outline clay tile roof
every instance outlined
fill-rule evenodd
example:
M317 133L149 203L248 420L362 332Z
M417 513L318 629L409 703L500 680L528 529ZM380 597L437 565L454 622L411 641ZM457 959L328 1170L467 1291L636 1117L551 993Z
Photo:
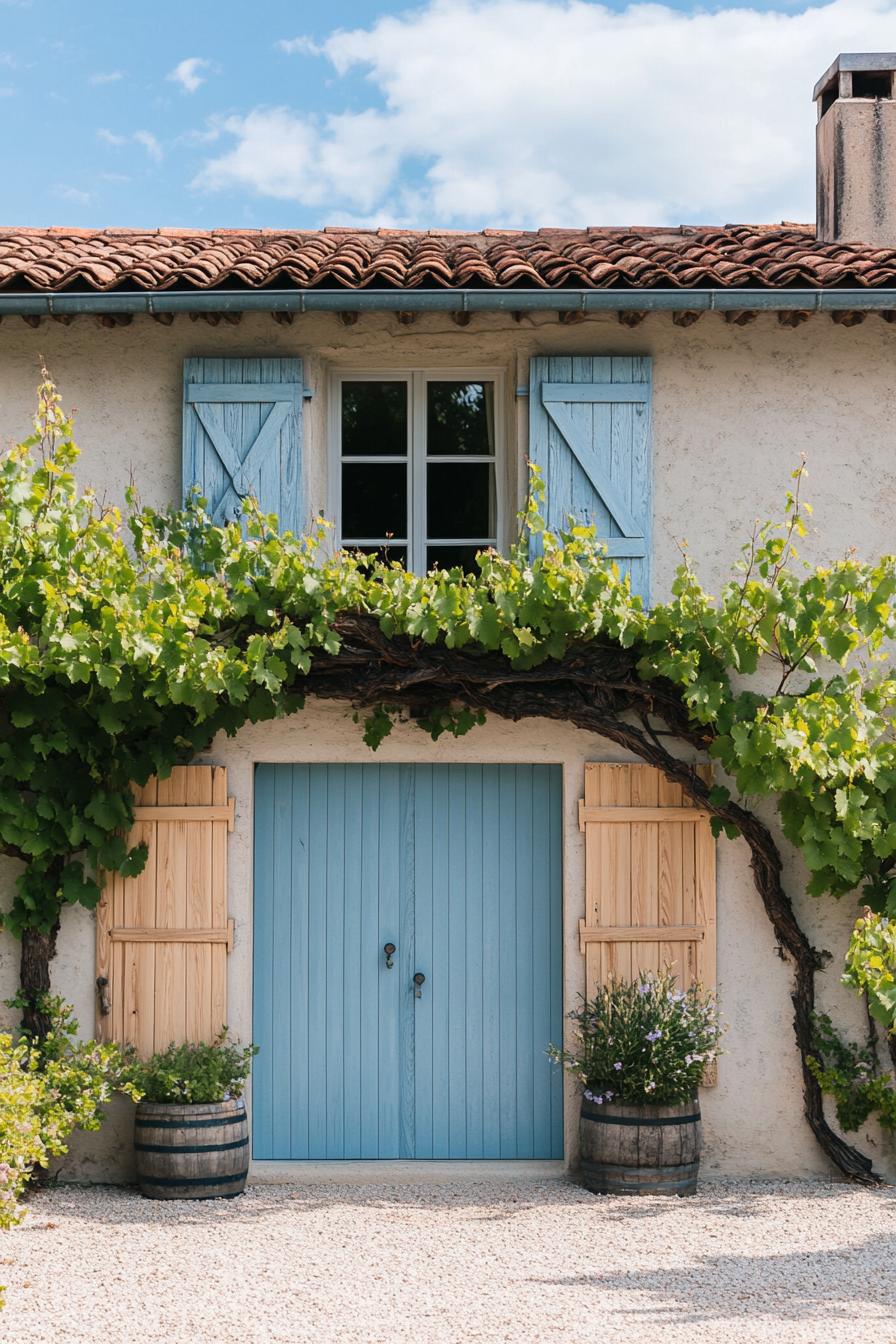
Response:
M311 232L161 229L157 230L0 229L0 289L45 291L138 289L143 291L286 288L410 289L493 288L615 288L619 289L896 287L896 251L856 244L818 243L810 226L786 223L776 226L673 227L613 228L460 231L334 228Z

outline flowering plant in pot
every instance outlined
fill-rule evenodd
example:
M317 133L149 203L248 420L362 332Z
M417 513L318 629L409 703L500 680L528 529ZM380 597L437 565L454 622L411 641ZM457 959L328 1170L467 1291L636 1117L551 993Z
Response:
M212 1042L174 1045L131 1067L131 1082L142 1097L135 1116L135 1149L138 1180L144 1197L160 1199L200 1199L236 1196L244 1190L248 1171L249 1149L248 1126L243 1093L258 1046L243 1047L227 1038L226 1029Z
M670 973L658 976L642 975L633 981L612 980L569 1015L574 1025L572 1047L551 1046L549 1054L577 1077L583 1089L580 1129L582 1173L585 1186L597 1193L695 1193L702 1133L696 1092L706 1072L718 1056L722 1031L716 998L696 985L681 990Z

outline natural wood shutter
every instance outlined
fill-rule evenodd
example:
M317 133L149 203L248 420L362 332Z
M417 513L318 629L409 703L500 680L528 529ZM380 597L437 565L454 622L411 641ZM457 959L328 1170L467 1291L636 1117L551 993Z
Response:
M633 590L648 601L650 587L652 467L651 440L651 360L647 357L613 356L549 356L530 360L529 449L532 460L541 470L546 491L546 523L552 532L567 527L570 515L583 524L592 524L621 570L630 574Z
M708 814L698 809L658 770L646 765L589 764L585 766L585 797L580 803L580 829L585 832L586 915L580 922L580 947L586 962L586 992L589 997L612 977L630 979L643 972L662 972L668 965L683 987L696 982L713 991L716 978L716 848ZM700 766L697 771L709 782L712 766Z
M166 780L153 779L136 791L135 824L127 839L130 846L146 842L149 854L143 873L132 879L108 873L97 913L98 1038L134 1045L143 1056L175 1042L211 1040L226 1023L226 956L232 945L232 922L227 917L227 835L233 828L233 799L228 800L225 768L200 765L175 767Z

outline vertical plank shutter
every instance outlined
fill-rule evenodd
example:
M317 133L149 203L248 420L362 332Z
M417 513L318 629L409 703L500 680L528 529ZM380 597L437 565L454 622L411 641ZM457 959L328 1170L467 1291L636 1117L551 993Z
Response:
M532 358L530 369L530 456L542 473L546 489L547 525L552 532L566 527L569 516L596 527L597 534L624 572L630 573L633 590L649 601L652 474L651 435L651 360L646 357L551 357Z
M107 983L98 999L97 1038L134 1045L143 1056L174 1042L211 1040L226 1023L226 956L232 945L232 922L227 919L227 833L233 829L233 799L228 799L225 768L201 765L174 768L166 780L153 779L136 791L135 824L127 839L130 846L146 842L149 854L143 872L132 879L108 873L97 912L96 974Z
M709 814L698 809L661 772L647 765L586 764L584 800L580 801L580 828L585 834L585 917L579 921L580 949L585 959L587 997L612 978L632 979L642 973L659 973L670 967L683 987L696 982L713 991L716 980L716 843L711 831ZM700 774L709 782L712 766L700 766Z
M183 484L185 497L197 485L216 524L240 518L242 499L255 496L263 512L277 514L281 530L300 533L304 524L302 501L302 361L294 358L265 358L245 359L191 358L184 361Z

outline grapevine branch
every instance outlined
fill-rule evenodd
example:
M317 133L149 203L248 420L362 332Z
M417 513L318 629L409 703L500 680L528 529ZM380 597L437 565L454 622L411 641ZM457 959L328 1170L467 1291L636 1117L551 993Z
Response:
M748 845L754 883L783 954L793 966L794 1031L801 1064L805 1118L822 1149L841 1173L863 1184L878 1184L870 1159L833 1132L825 1117L822 1093L806 1062L812 1051L812 1019L815 1003L815 974L823 964L823 956L813 947L798 922L791 899L783 887L781 854L768 827L753 813L734 801L719 802L691 763L667 751L650 725L659 722L682 744L705 752L712 742L712 730L693 726L678 692L671 683L641 681L636 670L637 654L616 645L595 643L572 648L562 662L544 664L529 670L515 670L501 655L467 652L383 634L374 618L358 615L338 617L335 626L343 642L338 655L317 655L300 690L320 698L350 701L357 709L399 705L421 719L457 703L513 721L536 717L568 723L611 741L661 771L712 817L735 827ZM646 728L631 721L634 715Z

